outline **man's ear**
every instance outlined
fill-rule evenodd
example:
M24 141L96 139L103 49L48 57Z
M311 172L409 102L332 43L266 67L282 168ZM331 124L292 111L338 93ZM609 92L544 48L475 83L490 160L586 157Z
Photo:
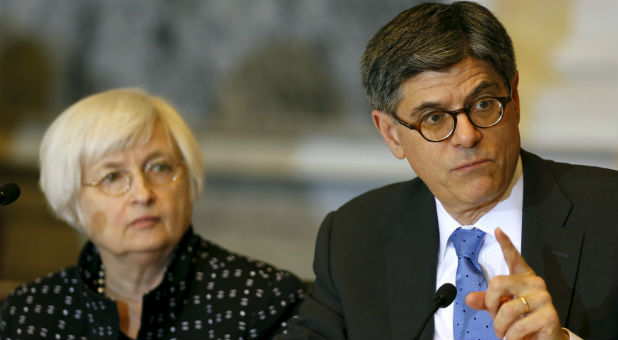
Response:
M373 122L377 129L380 133L391 151L396 158L401 159L405 159L405 154L400 142L397 125L394 121L392 117L388 114L382 111L377 110L373 110L371 113Z
M516 70L510 82L511 92L512 102L519 121L520 111L520 100L518 92L518 88L519 76L518 71Z

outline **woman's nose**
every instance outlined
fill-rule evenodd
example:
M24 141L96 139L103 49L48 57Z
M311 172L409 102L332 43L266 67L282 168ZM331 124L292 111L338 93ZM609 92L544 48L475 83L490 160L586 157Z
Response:
M144 175L142 171L133 174L132 183L130 190L130 194L133 202L139 203L143 203L147 204L153 201L154 197L154 193L150 183Z

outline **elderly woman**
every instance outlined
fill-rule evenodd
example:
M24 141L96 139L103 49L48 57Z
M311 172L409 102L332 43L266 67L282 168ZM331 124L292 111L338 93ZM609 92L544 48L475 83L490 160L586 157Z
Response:
M201 238L192 231L191 220L193 203L201 192L204 176L202 156L196 140L178 113L164 100L133 89L117 89L89 96L68 108L54 121L45 134L40 149L41 187L52 209L61 219L83 231L88 239L75 266L18 288L4 302L1 310L0 338L41 338L64 339L89 338L117 338L157 339L161 338L238 339L268 338L280 331L302 298L302 283L292 274L230 252Z

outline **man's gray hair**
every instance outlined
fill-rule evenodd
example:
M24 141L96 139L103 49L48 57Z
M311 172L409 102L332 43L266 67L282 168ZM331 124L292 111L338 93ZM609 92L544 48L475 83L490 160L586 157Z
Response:
M395 112L401 98L400 85L409 78L425 71L443 71L468 57L473 57L487 62L503 79L506 86L516 71L515 57L511 40L505 29L495 16L486 8L473 2L461 1L450 4L426 3L415 6L402 12L378 31L369 41L361 60L362 83L372 108L391 114Z

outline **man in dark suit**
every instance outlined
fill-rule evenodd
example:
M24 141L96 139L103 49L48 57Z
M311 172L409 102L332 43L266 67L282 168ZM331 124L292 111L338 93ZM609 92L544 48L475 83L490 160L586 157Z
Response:
M611 170L546 161L520 149L518 77L511 40L499 21L486 8L474 3L458 2L451 4L421 4L399 14L370 40L361 62L363 84L373 109L372 120L395 157L408 160L419 178L377 189L355 198L326 217L318 234L314 263L316 278L313 292L306 299L297 318L290 321L287 338L405 339L421 330L424 316L432 310L434 291L444 283L457 284L457 297L452 305L438 311L419 337L424 338L451 338L564 339L581 337L618 338L618 213L618 174Z

